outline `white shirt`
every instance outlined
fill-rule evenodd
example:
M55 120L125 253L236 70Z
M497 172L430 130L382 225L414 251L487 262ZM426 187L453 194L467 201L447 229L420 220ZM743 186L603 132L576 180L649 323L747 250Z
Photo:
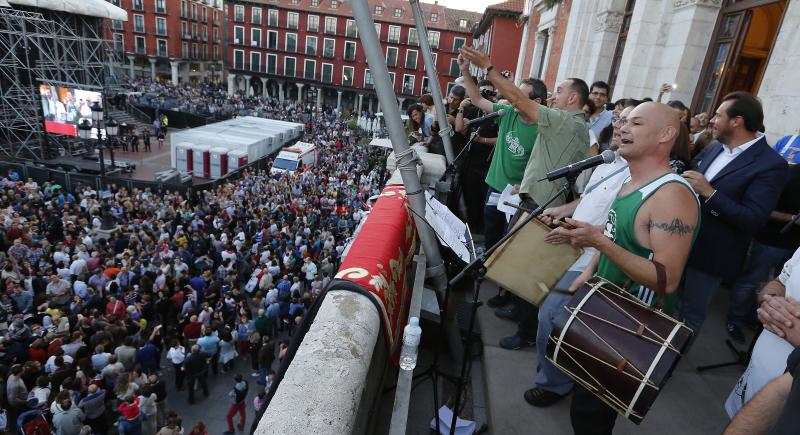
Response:
M594 170L579 204L573 214L573 219L589 223L593 225L601 225L605 223L610 209L623 184L630 176L628 165L624 158L617 156L614 162L600 165ZM596 252L595 248L585 248L583 253L569 269L573 271L584 271Z
M176 348L174 347L170 348L167 354L167 358L174 364L183 364L185 357L185 350L183 346L179 346Z
M731 418L759 391L772 380L782 375L785 371L787 358L794 348L788 341L765 329L760 334L753 349L752 356L747 368L731 392L725 404L726 411ZM785 287L785 296L790 296L795 299L800 298L800 249L797 249L790 260L786 262L778 279ZM799 271L794 271L795 267Z
M723 145L721 154L720 152L708 167L704 174L705 178L709 181L712 181L714 177L720 173L725 167L760 139L762 135L757 135L756 138L737 147L731 150L727 145Z

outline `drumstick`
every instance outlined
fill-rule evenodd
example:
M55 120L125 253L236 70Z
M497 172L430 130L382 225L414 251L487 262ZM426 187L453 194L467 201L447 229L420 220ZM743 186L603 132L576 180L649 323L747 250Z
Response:
M554 224L568 230L572 230L578 227L569 223L563 220L560 220L554 223Z
M515 204L511 203L507 201L504 201L503 204L510 207L517 209L530 214L532 211L531 209L525 208Z

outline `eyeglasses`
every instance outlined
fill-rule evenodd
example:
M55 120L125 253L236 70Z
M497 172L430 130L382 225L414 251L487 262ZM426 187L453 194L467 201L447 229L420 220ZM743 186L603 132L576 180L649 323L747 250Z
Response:
M628 122L627 118L617 117L612 117L612 124L616 124L620 127L622 127L628 123Z

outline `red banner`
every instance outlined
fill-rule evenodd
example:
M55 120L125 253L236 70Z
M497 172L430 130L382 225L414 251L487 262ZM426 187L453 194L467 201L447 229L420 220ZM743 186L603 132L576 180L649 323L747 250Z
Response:
M402 341L402 335L407 319L408 305L410 301L410 291L407 284L406 272L416 250L416 232L412 215L408 209L405 187L401 185L392 185L385 188L355 238L336 276L339 279L350 281L368 290L378 303L381 309L381 314L385 327L390 354L394 356Z

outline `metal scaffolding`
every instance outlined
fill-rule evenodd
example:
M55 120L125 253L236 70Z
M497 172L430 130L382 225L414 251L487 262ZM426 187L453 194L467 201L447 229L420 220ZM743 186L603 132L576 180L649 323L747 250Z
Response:
M55 155L53 151L62 146L62 138L54 135L45 136L38 85L44 83L95 91L103 91L105 80L105 53L107 46L102 34L102 19L100 18L34 8L0 8L0 159L46 159Z

